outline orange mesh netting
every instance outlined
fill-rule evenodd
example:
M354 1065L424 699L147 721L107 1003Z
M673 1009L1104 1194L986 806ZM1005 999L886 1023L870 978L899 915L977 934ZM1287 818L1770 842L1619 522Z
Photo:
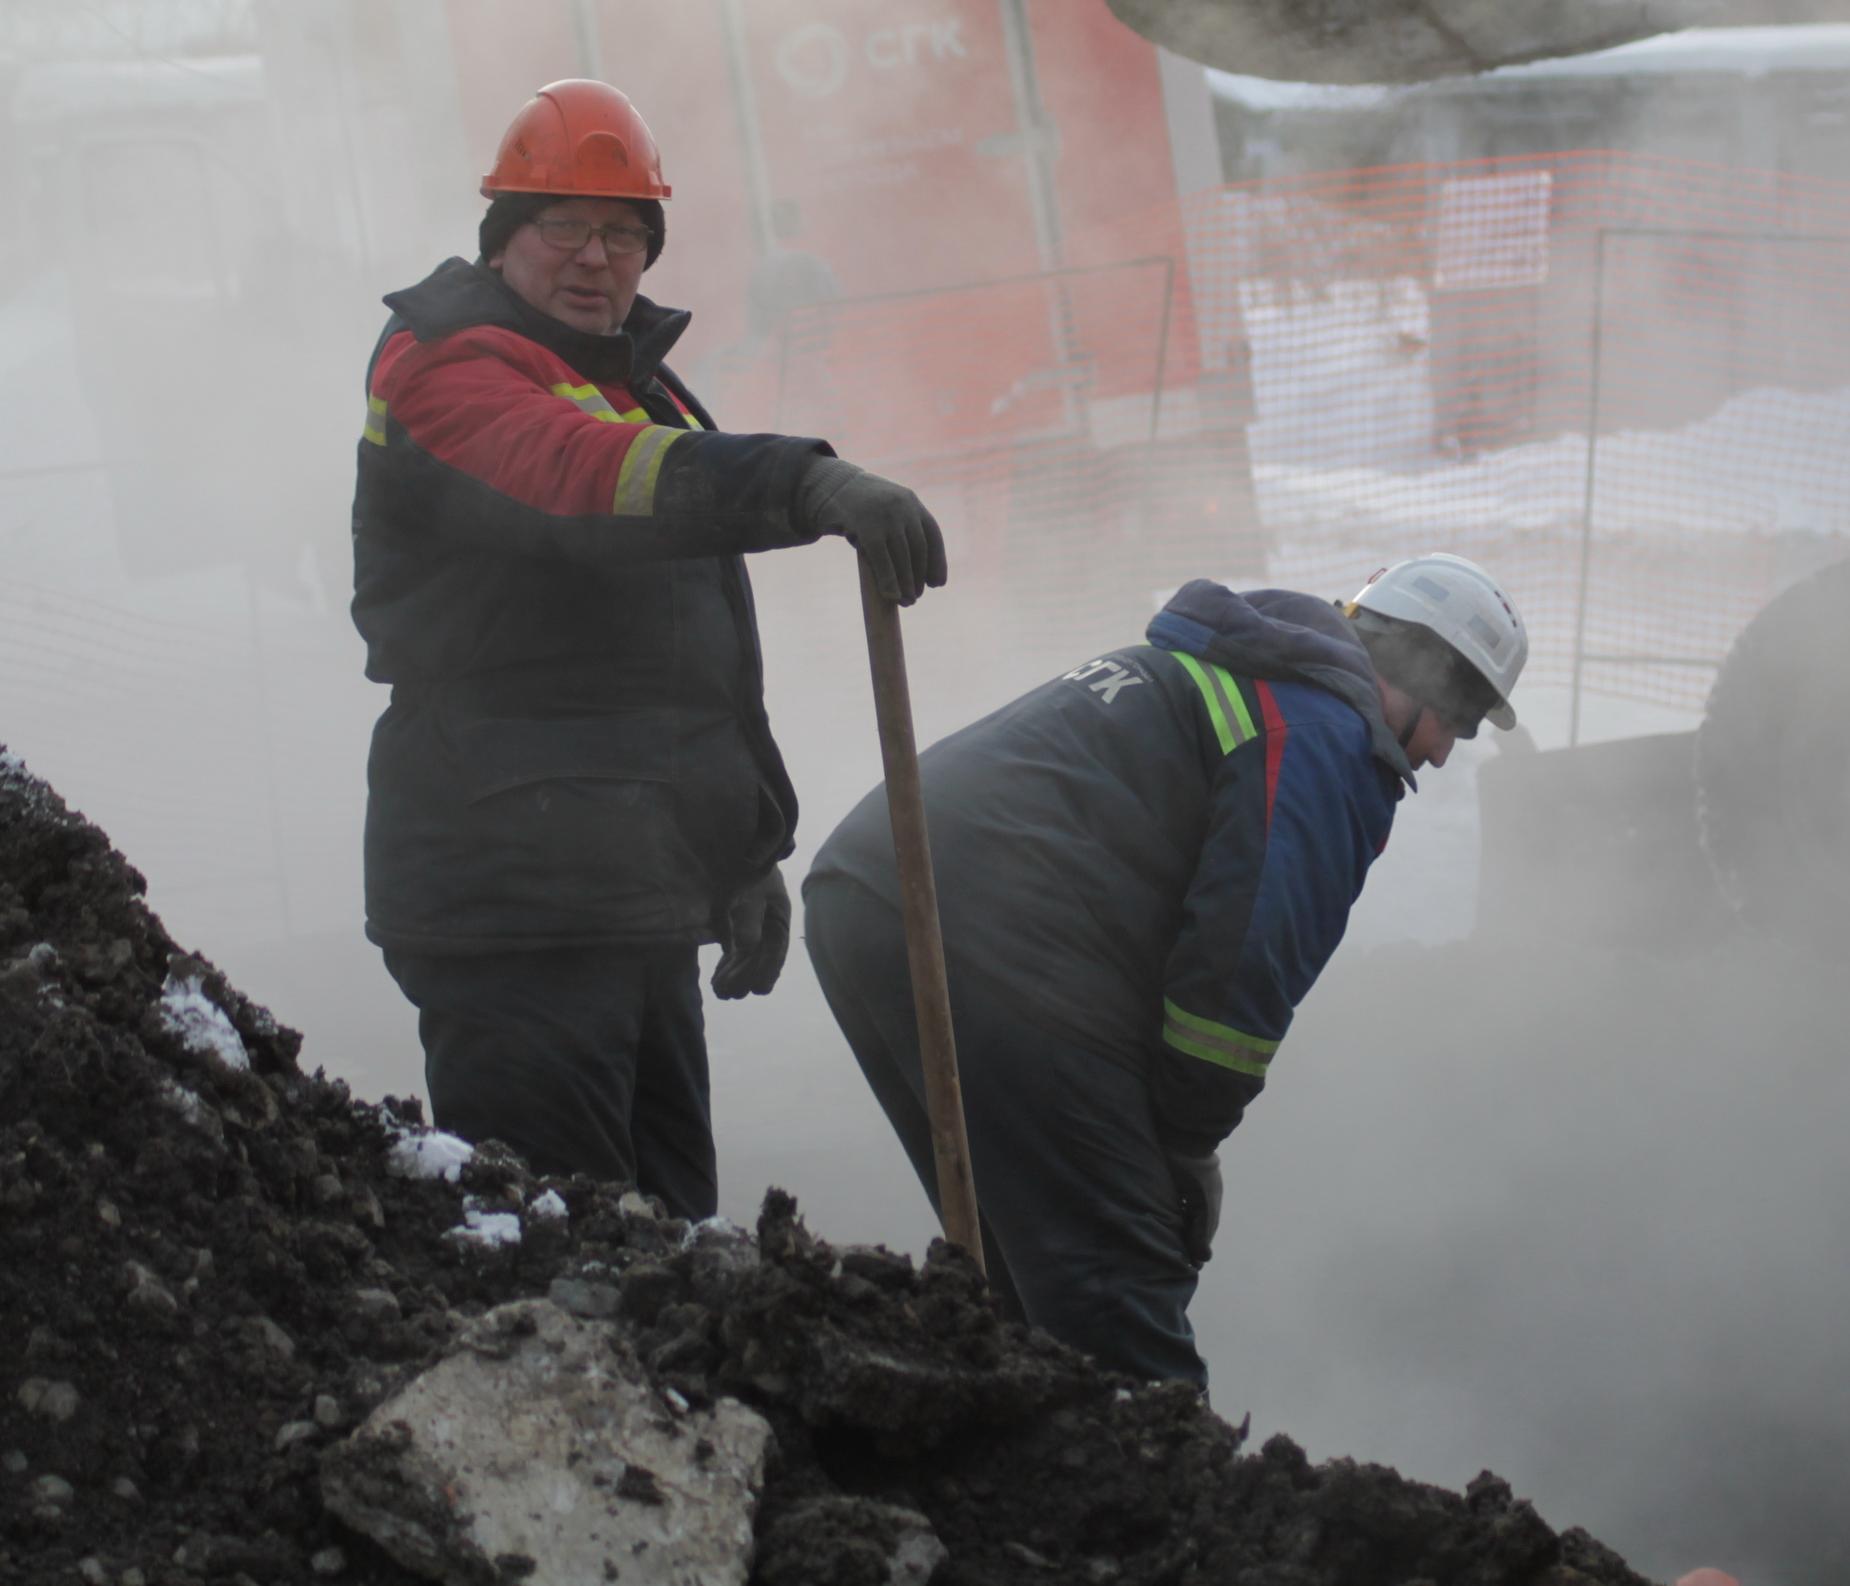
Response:
M1378 564L1421 549L1451 548L1484 561L1516 595L1535 633L1531 678L1676 706L1699 705L1726 644L1780 584L1850 546L1850 186L1629 154L1593 151L1344 172L1227 186L1149 209L1065 242L1066 268L1030 278L804 307L767 344L753 379L713 398L725 422L828 435L843 454L914 484L945 520L958 554L960 598L1078 643L1126 641L1160 592L1195 574L1347 594Z

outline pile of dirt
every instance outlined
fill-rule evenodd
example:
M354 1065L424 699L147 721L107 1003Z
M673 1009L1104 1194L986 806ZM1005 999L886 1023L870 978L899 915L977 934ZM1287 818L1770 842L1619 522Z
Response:
M612 1321L662 1390L696 1407L734 1396L767 1417L776 1437L757 1511L751 1579L769 1586L870 1586L892 1579L895 1516L935 1532L933 1583L1260 1583L1270 1586L1638 1586L1640 1578L1584 1532L1555 1533L1499 1479L1485 1473L1461 1496L1346 1460L1315 1466L1284 1436L1243 1455L1238 1433L1179 1386L1142 1386L1105 1374L1044 1336L999 1321L962 1254L937 1244L922 1267L878 1247L833 1248L809 1234L788 1195L769 1192L753 1240L704 1237L636 1194L583 1179L539 1180L504 1152L446 1153L409 1102L366 1103L296 1063L300 1039L175 944L143 902L144 882L101 834L0 748L0 1340L0 1580L134 1586L408 1583L419 1578L334 1518L322 1500L322 1462L371 1409L442 1356L475 1317L512 1299L614 1294Z

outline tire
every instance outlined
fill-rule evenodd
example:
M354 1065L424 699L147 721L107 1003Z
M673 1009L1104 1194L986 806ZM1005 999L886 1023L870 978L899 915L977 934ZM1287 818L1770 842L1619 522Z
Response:
M1700 839L1722 893L1744 923L1796 945L1834 951L1850 918L1850 560L1826 567L1780 593L1743 630L1720 669L1696 738L1695 769Z

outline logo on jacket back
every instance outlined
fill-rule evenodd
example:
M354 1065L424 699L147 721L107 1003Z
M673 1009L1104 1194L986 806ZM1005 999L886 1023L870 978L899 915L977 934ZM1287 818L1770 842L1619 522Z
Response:
M1123 688L1140 684L1144 679L1118 663L1102 658L1096 658L1062 675L1062 681L1086 682L1089 690L1102 696L1103 703L1109 705Z

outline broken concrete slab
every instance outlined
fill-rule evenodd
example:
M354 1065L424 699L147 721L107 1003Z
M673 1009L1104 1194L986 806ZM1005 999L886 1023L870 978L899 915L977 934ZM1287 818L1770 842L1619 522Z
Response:
M546 1299L505 1304L479 1318L444 1358L378 1407L352 1436L323 1454L320 1479L324 1503L342 1522L373 1540L402 1565L447 1586L491 1586L523 1580L590 1582L619 1579L627 1586L744 1586L751 1563L754 1513L771 1432L765 1419L732 1399L721 1399L710 1409L688 1409L653 1386L618 1332L605 1322L576 1317Z

